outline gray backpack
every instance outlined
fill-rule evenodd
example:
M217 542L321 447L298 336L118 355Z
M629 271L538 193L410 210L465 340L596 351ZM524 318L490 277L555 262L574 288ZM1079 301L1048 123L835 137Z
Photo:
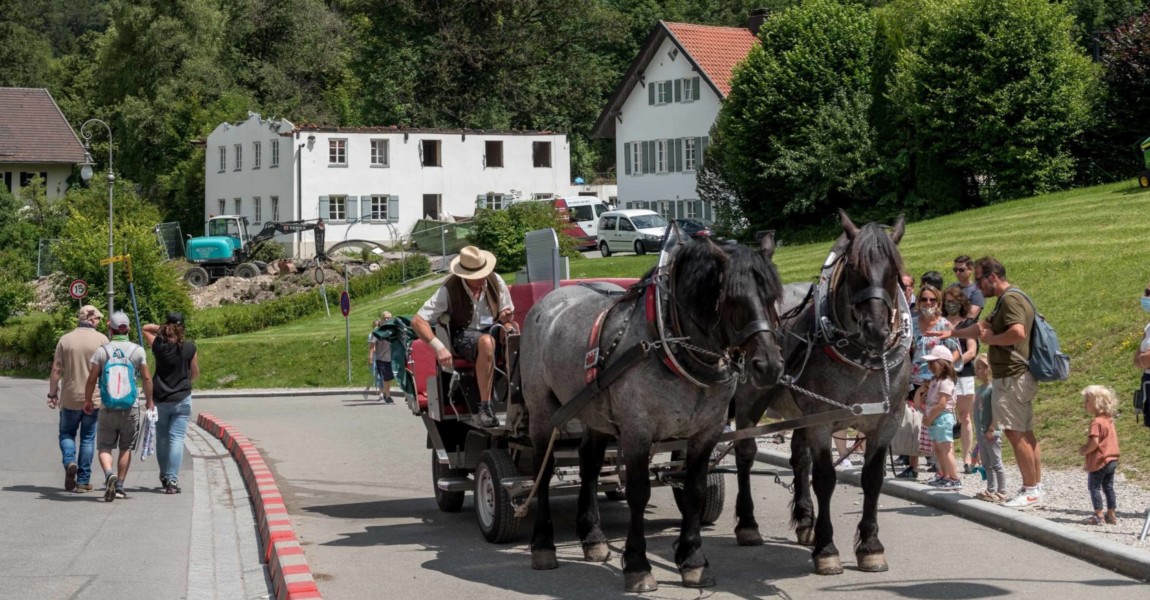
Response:
M1031 373L1038 382L1046 382L1061 381L1069 378L1070 368L1070 357L1062 352L1057 335L1053 328L1037 310L1031 298L1016 288L1009 288L1006 293L1014 292L1024 297L1031 306L1034 316L1034 324L1032 328L1030 339L1030 348L1029 369Z

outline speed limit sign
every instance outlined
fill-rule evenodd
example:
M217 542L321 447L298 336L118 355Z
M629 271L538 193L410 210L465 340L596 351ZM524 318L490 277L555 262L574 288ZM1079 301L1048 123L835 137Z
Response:
M69 293L72 298L79 300L85 298L88 292L88 284L83 280L77 279L72 281L69 287Z

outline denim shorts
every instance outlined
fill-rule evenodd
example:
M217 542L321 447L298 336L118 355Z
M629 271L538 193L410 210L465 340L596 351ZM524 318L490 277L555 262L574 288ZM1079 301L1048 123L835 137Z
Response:
M955 415L951 412L944 412L935 418L929 429L931 442L940 443L953 442L953 428L956 422Z

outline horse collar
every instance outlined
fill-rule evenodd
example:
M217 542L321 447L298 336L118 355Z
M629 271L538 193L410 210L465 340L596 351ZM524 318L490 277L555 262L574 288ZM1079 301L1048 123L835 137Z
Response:
M831 304L831 292L841 280L844 256L831 251L823 265L814 293L813 303L815 318L812 324L814 341L823 347L824 353L837 362L861 369L875 371L893 367L901 363L909 354L912 339L909 307L904 295L900 294L892 301L888 292L878 286L871 286L852 294L852 302L875 298L882 299L889 307L894 308L891 326L891 334L881 355L877 355L869 349L861 346L847 335L853 333L844 330L835 322L833 308Z
M729 362L725 357L720 359L717 369L722 375L709 384L686 369L675 353L674 346L683 344L686 338L676 331L668 332L669 325L664 318L666 301L663 296L670 296L670 291L662 284L663 278L662 269L658 269L651 277L644 294L644 301L649 333L655 342L643 342L649 350L658 350L660 360L672 373L698 387L707 388L714 384L726 383L730 381L729 367L724 364Z

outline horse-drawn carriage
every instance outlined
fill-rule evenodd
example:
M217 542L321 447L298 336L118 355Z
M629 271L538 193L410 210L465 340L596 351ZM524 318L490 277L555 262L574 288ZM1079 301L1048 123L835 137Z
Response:
M718 443L737 457L739 492L735 533L739 545L761 545L748 481L756 450L754 437L794 429L791 446L795 483L791 517L800 543L813 545L814 570L823 575L843 572L828 513L835 478L830 449L831 432L850 426L864 433L869 441L862 473L866 500L855 546L859 570L880 572L888 567L877 533L877 498L883 478L883 457L901 414L909 376L910 316L899 283L901 259L896 246L903 233L902 219L889 232L873 222L859 229L842 213L843 232L820 271L816 284L782 286L773 263L774 237L764 236L759 250L701 240L680 242L670 233L656 267L640 280L567 281L558 286L540 283L510 286L522 335L510 334L497 360L493 404L501 419L498 427L480 427L475 366L458 358L450 371L441 370L430 347L417 341L411 354L417 389L407 404L427 427L435 499L442 511L461 511L466 491L474 491L478 525L489 542L512 540L533 496L538 498L531 544L533 569L558 567L550 515L549 494L579 492L577 530L587 561L605 561L610 555L599 521L598 493L618 496L625 488L631 521L622 558L626 592L648 592L657 588L646 553L643 517L652 484L671 484L683 518L674 558L685 586L702 587L714 584L701 548L700 525L718 520L725 495L722 476L714 470ZM766 425L758 423L768 407L787 419ZM734 415L737 431L722 432ZM445 330L439 337L450 348Z
M520 385L519 332L508 331L495 367L493 405L501 425L483 428L478 421L478 388L474 364L456 356L452 370L445 370L437 362L434 350L420 339L413 342L409 365L415 378L415 395L407 398L408 408L423 421L428 433L427 444L431 452L431 479L437 505L443 512L460 512L467 493L473 493L476 519L481 533L489 542L502 543L514 539L524 518L515 514L530 495L536 473L526 411ZM584 430L578 420L570 420L556 438L552 452L560 480L552 484L550 492L561 496L579 492L578 447ZM555 287L549 282L510 284L509 291L517 310L515 321L521 331L530 308ZM622 500L627 475L619 464L617 447L606 450L607 466L597 488L611 500ZM657 448L665 460L652 465L649 475L656 484L674 484L682 461L676 452L681 444L670 442ZM724 479L717 473L709 479L703 522L711 525L721 516L725 495ZM611 278L560 281L560 286L584 285L608 296L619 295L639 279ZM436 324L436 335L446 344L451 343L444 326Z

